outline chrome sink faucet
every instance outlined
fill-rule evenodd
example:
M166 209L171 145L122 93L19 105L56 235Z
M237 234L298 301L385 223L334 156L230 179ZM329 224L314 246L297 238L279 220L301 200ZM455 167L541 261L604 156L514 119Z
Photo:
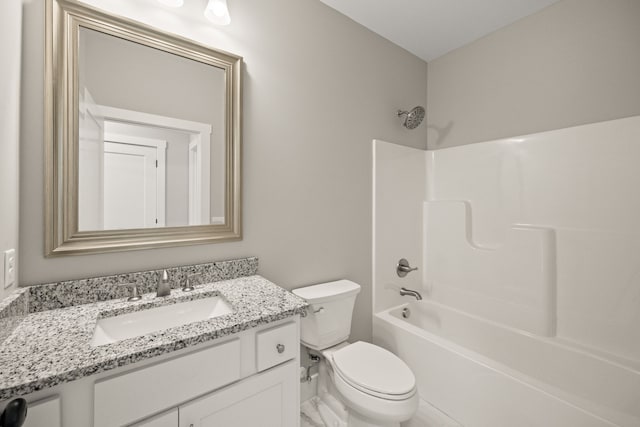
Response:
M422 300L422 298L421 294L417 291L409 289L402 287L400 290L400 295L403 296L412 296L416 298L418 300Z
M170 295L171 289L169 278L166 268L161 274L158 274L157 285L157 291L156 296L161 297Z

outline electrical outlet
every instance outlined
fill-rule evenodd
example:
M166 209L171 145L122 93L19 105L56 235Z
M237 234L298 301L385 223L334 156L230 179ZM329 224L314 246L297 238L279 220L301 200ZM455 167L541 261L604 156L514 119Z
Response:
M16 254L15 249L11 249L4 252L4 289L8 288L14 285L16 281Z

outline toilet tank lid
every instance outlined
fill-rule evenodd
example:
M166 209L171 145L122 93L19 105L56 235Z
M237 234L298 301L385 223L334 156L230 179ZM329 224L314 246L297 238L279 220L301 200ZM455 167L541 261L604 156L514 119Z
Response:
M349 280L341 280L330 282L294 289L292 292L305 300L310 304L315 304L346 297L352 295L356 295L360 290L360 285Z

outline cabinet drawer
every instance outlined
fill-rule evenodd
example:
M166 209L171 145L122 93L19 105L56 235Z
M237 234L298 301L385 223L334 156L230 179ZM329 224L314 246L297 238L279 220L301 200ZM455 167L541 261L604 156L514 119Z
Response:
M94 386L94 427L112 427L131 423L190 399L214 390L240 379L240 363L241 347L239 338L230 341L150 366L99 381Z
M283 325L262 331L256 334L256 347L257 367L258 371L262 371L279 364L294 358L299 350L299 346L297 330L297 325L294 321Z

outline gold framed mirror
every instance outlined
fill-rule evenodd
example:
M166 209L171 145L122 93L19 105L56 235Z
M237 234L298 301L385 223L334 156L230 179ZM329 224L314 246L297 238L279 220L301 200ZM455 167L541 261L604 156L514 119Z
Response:
M54 256L107 252L241 240L241 86L242 58L69 0L46 0L45 179L45 256Z

